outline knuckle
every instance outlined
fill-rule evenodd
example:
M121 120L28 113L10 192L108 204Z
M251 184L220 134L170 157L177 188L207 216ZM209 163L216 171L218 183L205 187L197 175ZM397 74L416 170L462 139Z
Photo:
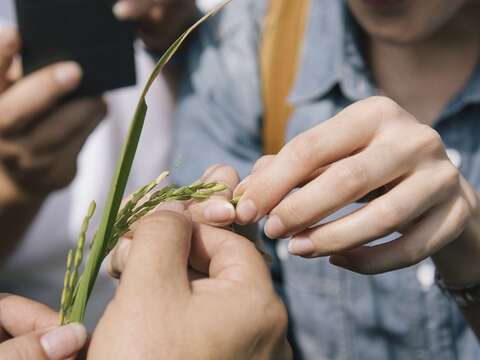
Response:
M165 210L163 211L159 211L148 215L140 220L136 231L145 231L152 232L159 231L164 232L169 229L178 228L182 228L189 225L187 217L182 214L172 211Z
M339 188L341 189L350 196L360 196L361 192L365 187L366 184L368 184L368 174L366 168L358 162L350 161L344 161L332 166Z
M456 224L462 224L462 225L466 223L472 215L472 212L471 207L469 203L466 199L462 198L460 198L458 202L457 208L454 220Z
M452 189L450 190L455 190L459 189L461 176L459 170L449 161L447 161L442 171L443 176L442 174L444 184L447 190Z
M314 164L316 159L316 152L317 144L318 140L315 132L311 131L308 131L301 134L296 137L288 144L286 148L290 153L293 159L293 163L297 164L302 165Z
M349 249L350 246L345 241L341 241L338 237L337 234L332 231L330 231L328 225L319 231L322 231L322 234L316 234L316 236L311 236L315 246L315 256L323 256L336 254Z
M404 114L404 111L395 101L390 98L383 96L375 96L368 98L364 101L369 105L379 114L382 121L387 121L391 120L400 114Z
M219 181L238 182L240 179L237 171L231 166L224 164L216 164L211 166L207 169L202 177L201 181Z
M401 222L403 218L405 211L401 206L401 205L385 199L381 200L383 201L378 201L378 215L376 216L377 222L377 226L379 230L382 234L387 234L393 232L397 229Z
M274 156L272 155L264 155L257 160L252 169L252 173L260 170L270 163L273 160Z
M40 358L43 358L40 348L39 344L36 343L36 339L33 338L33 336L30 336L17 339L10 342L7 352L7 359L24 360L28 360Z
M444 148L442 139L439 133L431 127L427 125L422 124L415 126L415 133L414 135L416 139L416 150L424 153L433 154L438 154L444 152Z
M263 315L264 319L262 328L263 332L268 334L275 333L284 333L288 326L288 316L287 311L285 306L279 298L273 293L268 299L263 301L262 310L263 308Z
M305 207L303 206L293 199L294 195L289 198L285 199L283 204L279 205L278 209L275 210L275 213L279 215L283 222L288 226L299 226L303 225L306 220Z

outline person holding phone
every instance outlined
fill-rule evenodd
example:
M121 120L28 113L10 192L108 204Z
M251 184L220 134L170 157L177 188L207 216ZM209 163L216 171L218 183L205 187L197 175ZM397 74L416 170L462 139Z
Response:
M7 360L65 360L81 352L88 360L121 359L221 359L256 359L291 360L291 352L285 338L286 310L274 291L267 267L261 255L248 240L227 230L192 223L182 204L172 203L136 223L131 237L112 261L116 264L116 270L122 274L122 280L113 299L110 303L94 332L87 350L87 332L81 324L73 324L57 327L58 314L44 305L13 295L0 295L0 358Z
M138 87L110 92L102 96L84 98L72 97L85 75L83 69L73 62L56 63L25 76L21 72L17 58L22 48L22 41L14 28L3 26L0 30L0 184L0 224L3 234L0 249L0 291L20 294L40 301L52 307L58 307L60 286L63 280L65 253L73 246L89 201L95 199L101 205L105 199L115 162L142 86L154 65L154 61L139 42L136 47ZM131 190L154 178L168 167L171 111L174 99L174 91L164 78L154 84L150 95L151 104L144 135L138 154L141 160L132 173ZM168 24L168 31L159 37L153 36L148 45L160 49L187 26L198 15L194 0L182 2L183 6L165 12L164 4L156 3L156 10L162 10L159 16L138 18L137 22L141 28L137 31L147 41L149 32L160 32ZM92 305L87 323L91 327L102 312L105 304L114 291L114 284L105 272L99 279L98 295ZM183 20L172 22L171 17L181 15ZM174 84L174 76L168 76L169 81Z

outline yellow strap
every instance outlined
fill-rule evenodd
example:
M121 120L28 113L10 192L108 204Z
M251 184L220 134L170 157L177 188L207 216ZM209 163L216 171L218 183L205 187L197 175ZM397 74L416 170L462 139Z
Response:
M276 154L284 145L287 123L292 113L293 109L287 100L294 83L301 58L301 50L310 8L310 0L270 0L270 5L267 15L262 41L260 58L262 78L264 110L263 133L263 148L265 154Z

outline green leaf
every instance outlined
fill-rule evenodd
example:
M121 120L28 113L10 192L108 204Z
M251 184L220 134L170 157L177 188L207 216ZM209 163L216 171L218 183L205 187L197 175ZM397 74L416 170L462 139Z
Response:
M170 47L160 59L145 86L136 109L120 158L117 164L116 171L112 181L108 197L106 201L101 223L98 230L83 273L79 281L68 322L83 322L88 300L92 291L102 263L104 259L106 247L112 235L113 225L121 204L140 138L146 115L148 109L145 98L151 86L164 67L192 32L200 25L211 16L215 14L222 8L232 0L227 0L222 3L204 16L182 34Z

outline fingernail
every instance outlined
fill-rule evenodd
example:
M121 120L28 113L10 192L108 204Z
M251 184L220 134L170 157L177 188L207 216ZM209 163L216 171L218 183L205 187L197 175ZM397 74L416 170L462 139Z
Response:
M350 259L349 261L348 257L340 255L334 255L329 258L329 262L333 265L343 268L348 268L351 264Z
M238 220L240 224L246 224L252 222L256 218L257 214L257 209L254 203L251 199L247 199L245 200L241 200L236 209L237 219Z
M207 221L214 223L224 223L232 221L235 219L235 210L232 204L227 202L213 201L204 209L204 216Z
M275 239L279 238L286 233L287 229L280 218L276 215L271 215L268 219L265 225L264 230L265 234L271 239Z
M129 2L127 1L118 1L113 7L113 12L116 17L121 20L124 20L128 18L132 15L131 12L131 7Z
M288 244L288 250L292 255L303 256L309 256L313 254L315 250L315 248L313 243L310 238L297 237L291 239Z
M61 64L60 64L55 68L54 73L54 77L58 84L66 90L74 89L78 84L82 76L82 70L78 64L74 62L66 62Z
M49 360L61 360L70 357L80 350L86 342L87 338L87 332L85 328L82 324L75 323L55 328L42 336L40 340L42 347Z

